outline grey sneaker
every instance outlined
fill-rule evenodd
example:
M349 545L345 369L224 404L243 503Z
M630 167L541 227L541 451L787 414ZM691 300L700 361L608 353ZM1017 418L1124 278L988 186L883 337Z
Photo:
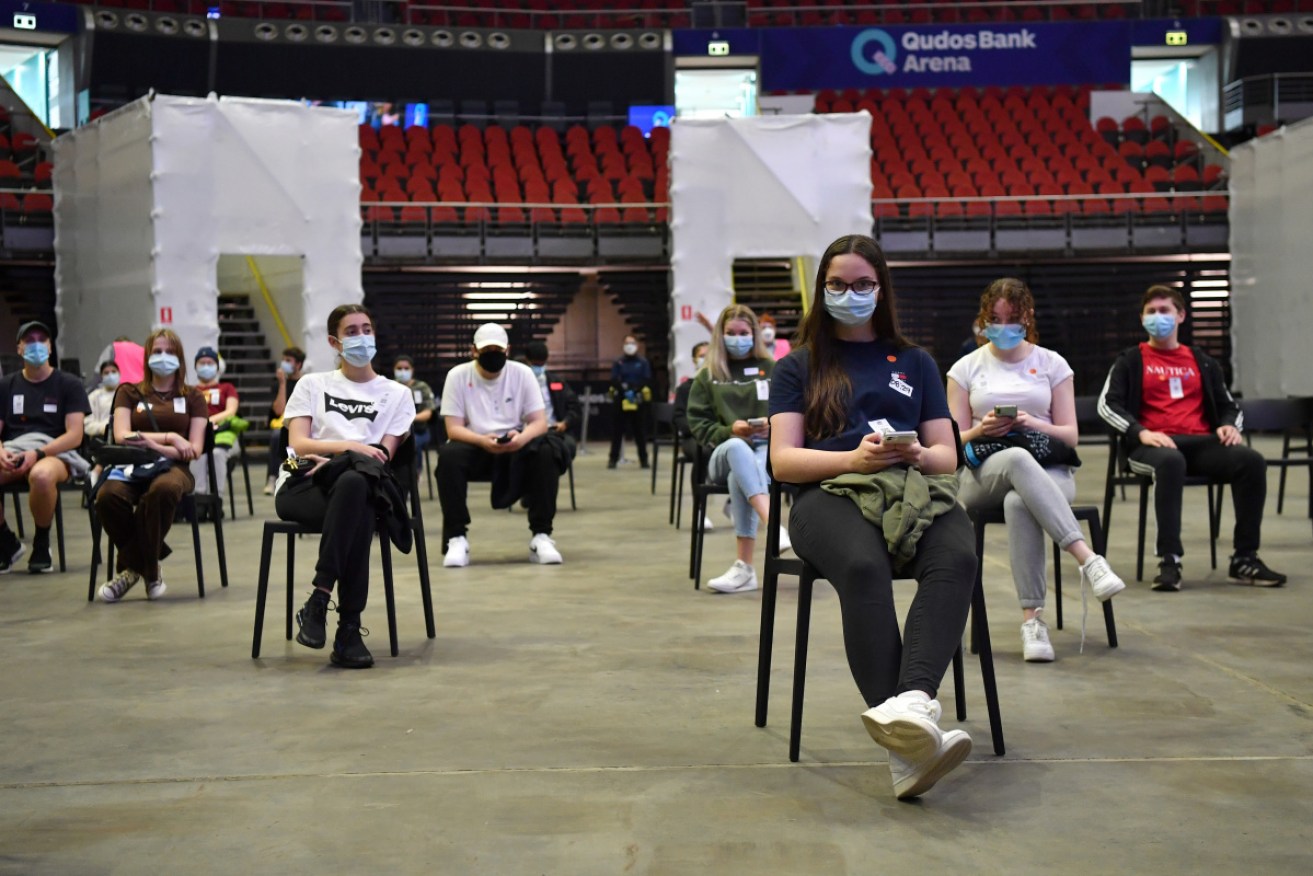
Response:
M137 573L130 570L126 570L119 573L109 582L100 588L100 594L103 601L107 603L114 603L121 600L126 593L141 580L141 576Z

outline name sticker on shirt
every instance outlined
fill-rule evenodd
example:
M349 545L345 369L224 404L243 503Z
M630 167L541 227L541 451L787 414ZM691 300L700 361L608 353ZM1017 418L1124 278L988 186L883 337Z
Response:
M58 413L58 406L57 402L48 401L43 404L43 411L46 413Z
M24 396L20 395L14 395L12 398L12 405L13 413L19 415L24 414Z
M769 400L769 381L761 380L756 382L756 394L758 400Z
M218 405L220 402L220 390L216 388L214 389L208 390L209 396L209 404L214 405Z
M902 372L892 372L889 387L909 398L913 395L914 389L906 380L906 374Z
M1180 399L1184 398L1184 393L1182 381L1180 377L1174 376L1169 378L1169 390L1171 399Z
M412 392L413 402L416 404L421 404L422 402L423 395L422 391L418 390L413 390Z
M173 409L176 414L186 414L187 410L186 399L183 397L178 397L173 400Z
M743 374L746 376L752 376L756 375L760 373L760 369L755 366L750 367L745 367L743 370Z

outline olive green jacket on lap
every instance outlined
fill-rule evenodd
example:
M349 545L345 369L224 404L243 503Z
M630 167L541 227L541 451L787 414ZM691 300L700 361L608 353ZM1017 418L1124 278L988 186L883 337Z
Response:
M690 429L697 442L707 446L717 446L733 436L732 427L734 421L768 417L769 385L775 362L768 359L749 358L728 361L730 376L728 382L714 379L707 368L702 368L693 379L687 414Z

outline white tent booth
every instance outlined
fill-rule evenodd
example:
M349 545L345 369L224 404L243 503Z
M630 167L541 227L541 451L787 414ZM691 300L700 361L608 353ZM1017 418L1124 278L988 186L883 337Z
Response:
M870 115L864 112L849 114L782 116L711 120L676 120L671 131L672 278L672 368L676 379L692 375L690 348L709 334L696 318L699 312L712 321L733 300L732 269L735 258L809 257L812 266L831 241L846 234L871 232Z
M358 145L355 113L293 102L224 98L196 99L153 94L58 138L54 145L56 287L60 356L76 356L94 368L94 357L117 335L143 341L151 329L166 325L178 333L189 357L202 345L218 345L218 268L221 257L299 259L301 283L276 285L272 297L294 341L308 352L310 367L330 367L333 358L323 328L333 306L362 301Z
M1309 273L1313 265L1309 252L1309 230L1313 225L1313 120L1306 120L1237 146L1231 153L1230 205L1231 299L1234 387L1250 397L1313 396L1313 297L1309 293Z

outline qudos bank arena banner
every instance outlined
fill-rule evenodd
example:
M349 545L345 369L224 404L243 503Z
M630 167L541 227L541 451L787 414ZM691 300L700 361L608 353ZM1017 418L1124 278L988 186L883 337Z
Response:
M972 25L945 25L764 29L758 35L763 89L784 90L829 88L948 87L985 84L1022 85L1121 83L1129 82L1132 38L1130 21L1101 22L1003 23Z

